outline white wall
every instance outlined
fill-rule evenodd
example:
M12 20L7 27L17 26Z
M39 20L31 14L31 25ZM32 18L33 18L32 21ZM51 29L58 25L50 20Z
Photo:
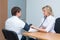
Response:
M39 25L41 22L41 18L43 17L41 8L46 5L50 5L52 7L54 15L56 16L54 17L60 17L60 0L27 0L26 6L27 4L26 9L27 7L26 12L27 16L26 17L26 21L30 24L31 23L35 25L39 26Z
M40 5L40 0L27 0L26 6L27 4L26 9L27 7L26 12L26 16L27 14L26 19L26 21L30 24L31 23L35 25L39 25L40 23L40 19L42 15L43 14L39 11L41 10Z

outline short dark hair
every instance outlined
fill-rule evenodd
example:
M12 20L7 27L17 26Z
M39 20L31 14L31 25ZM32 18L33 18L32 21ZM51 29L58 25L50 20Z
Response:
M19 7L13 7L11 10L11 12L12 16L16 16L17 11L19 13L21 10L21 8Z

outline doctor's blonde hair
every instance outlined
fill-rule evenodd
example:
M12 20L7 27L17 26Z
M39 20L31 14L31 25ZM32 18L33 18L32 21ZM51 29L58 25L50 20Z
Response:
M43 7L42 10L46 8L49 14L50 15L54 16L52 10L52 8L48 5L47 5Z

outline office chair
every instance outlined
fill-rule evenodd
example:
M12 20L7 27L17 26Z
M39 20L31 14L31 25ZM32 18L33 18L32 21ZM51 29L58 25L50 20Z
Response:
M19 40L17 34L15 32L6 30L7 29L2 29L3 34L6 40Z
M54 29L56 33L60 33L60 18L57 18L55 22L55 28Z

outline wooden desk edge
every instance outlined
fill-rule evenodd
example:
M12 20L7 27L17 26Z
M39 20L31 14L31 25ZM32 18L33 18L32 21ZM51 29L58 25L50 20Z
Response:
M36 38L40 40L49 40L45 38L38 38L34 36L29 36L28 33L31 33L31 32L24 32L22 35L24 35L24 36L32 37L32 38ZM26 35L27 34L27 35Z

